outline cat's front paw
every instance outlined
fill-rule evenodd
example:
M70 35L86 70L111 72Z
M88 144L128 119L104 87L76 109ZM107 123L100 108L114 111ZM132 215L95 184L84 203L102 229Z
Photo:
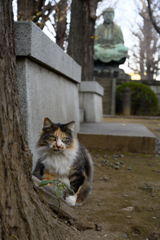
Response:
M66 201L69 206L75 206L77 198L77 195L72 195L74 196L70 196L66 198Z

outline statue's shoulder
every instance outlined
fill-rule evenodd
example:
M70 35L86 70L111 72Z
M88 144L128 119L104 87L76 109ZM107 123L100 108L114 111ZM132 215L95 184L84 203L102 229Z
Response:
M122 31L120 26L114 23L114 29L117 31Z

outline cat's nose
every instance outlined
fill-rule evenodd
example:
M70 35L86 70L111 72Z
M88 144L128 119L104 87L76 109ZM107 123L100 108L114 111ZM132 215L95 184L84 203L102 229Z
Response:
M62 147L57 145L58 150L60 148Z

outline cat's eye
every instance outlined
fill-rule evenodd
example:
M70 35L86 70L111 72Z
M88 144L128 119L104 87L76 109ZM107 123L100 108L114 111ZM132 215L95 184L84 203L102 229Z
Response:
M57 138L53 136L49 136L49 140L55 141L56 139Z
M64 142L68 140L67 136L66 138L65 136L62 140L62 142Z

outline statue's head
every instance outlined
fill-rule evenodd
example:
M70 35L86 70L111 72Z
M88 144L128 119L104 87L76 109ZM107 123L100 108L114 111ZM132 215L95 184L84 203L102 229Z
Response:
M103 10L103 14L104 22L108 24L113 22L114 16L114 9L110 7L107 8Z

